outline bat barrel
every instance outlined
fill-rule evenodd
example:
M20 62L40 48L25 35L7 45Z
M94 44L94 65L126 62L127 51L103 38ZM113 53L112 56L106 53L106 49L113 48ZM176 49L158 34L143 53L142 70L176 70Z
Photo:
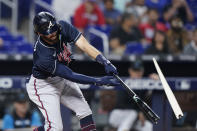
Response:
M156 69L158 73L162 84L166 95L170 104L175 115L177 119L180 119L183 115L183 113L173 93L170 87L167 82L167 81L164 76L155 58L153 58L153 61Z
M139 108L142 110L149 120L150 120L155 124L157 124L159 119L161 118L159 117L158 117L156 113L154 113L150 107L144 102L139 98L136 98L138 102L136 102Z
M155 124L157 124L159 119L160 119L152 110L149 106L138 97L135 93L136 92L134 92L123 82L119 76L114 74L114 77L121 83L122 87L124 87L127 91L128 93L136 103L138 106L151 121Z

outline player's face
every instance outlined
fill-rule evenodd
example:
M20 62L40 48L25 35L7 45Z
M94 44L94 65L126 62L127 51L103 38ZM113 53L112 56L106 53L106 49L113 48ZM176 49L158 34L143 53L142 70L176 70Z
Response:
M57 31L51 34L46 36L46 38L51 39L49 40L53 40L52 41L57 39Z
M57 32L58 31L54 32L53 33L48 35L44 35L40 34L40 35L45 41L50 42L57 42L58 39Z

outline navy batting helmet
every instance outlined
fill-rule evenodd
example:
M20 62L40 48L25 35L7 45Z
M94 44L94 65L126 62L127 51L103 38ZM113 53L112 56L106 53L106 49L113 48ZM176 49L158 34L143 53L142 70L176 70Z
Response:
M41 12L39 13L35 16L33 21L34 29L35 32L38 33L45 35L48 35L56 31L58 31L59 28L57 22L56 24L56 20L54 16L48 12Z

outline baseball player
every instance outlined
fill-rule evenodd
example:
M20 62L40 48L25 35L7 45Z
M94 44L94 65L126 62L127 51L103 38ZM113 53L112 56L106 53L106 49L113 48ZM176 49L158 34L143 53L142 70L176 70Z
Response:
M77 45L80 49L105 67L106 74L118 73L116 69L98 50L91 46L79 31L74 27L70 24L64 21L56 21L55 17L51 14L47 12L40 12L35 16L33 21L34 27L35 32L38 36L37 42L35 43L33 56L33 63L32 74L29 81L26 86L29 97L38 107L43 115L45 119L45 125L41 127L34 129L34 131L62 131L63 129L61 116L60 109L60 102L67 107L76 113L76 116L79 118L82 131L96 131L96 127L92 119L92 114L91 110L84 97L80 89L76 83L87 84L102 85L106 85L115 86L120 84L111 76L97 77L92 77L76 73L71 70L68 66L71 60L71 53L67 47L67 44Z

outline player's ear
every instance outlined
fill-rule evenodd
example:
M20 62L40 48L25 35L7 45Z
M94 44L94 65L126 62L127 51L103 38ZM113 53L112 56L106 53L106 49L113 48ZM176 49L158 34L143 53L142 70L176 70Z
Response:
M34 33L37 35L39 35L38 32L37 33L34 29Z
M37 35L42 36L44 35L42 34L38 32L37 31Z

